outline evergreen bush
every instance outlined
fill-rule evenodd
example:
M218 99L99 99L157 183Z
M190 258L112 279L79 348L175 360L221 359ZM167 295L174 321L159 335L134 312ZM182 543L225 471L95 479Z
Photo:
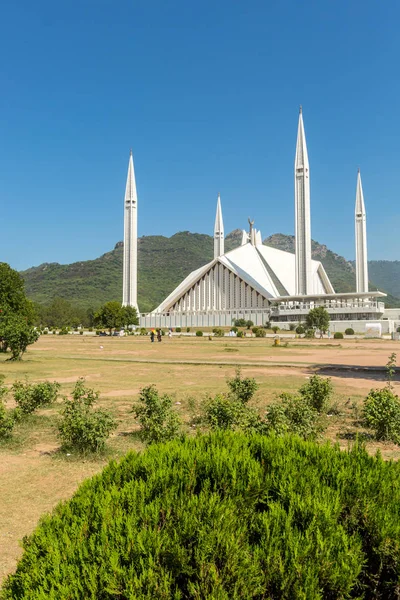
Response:
M280 329L279 326L276 325L272 327L272 331L275 333L277 333L279 330Z
M179 333L181 332L181 327L176 327L176 332Z
M189 327L188 328L187 326L186 331L188 334L191 330L191 328Z
M305 329L302 325L298 325L295 330L298 335L301 335L305 333Z
M16 403L22 414L30 414L41 407L49 405L56 401L61 385L55 381L53 382L47 381L35 384L29 383L30 382L15 381L11 389Z
M215 337L223 337L224 335L224 331L220 328L214 328L213 331Z
M171 397L165 394L160 396L155 386L154 385L143 388L140 392L139 399L139 404L135 404L133 408L133 412L141 427L139 434L142 441L149 444L168 441L178 436L181 430L181 420L177 414L172 408L172 401Z
M343 333L339 332L335 332L333 337L335 338L333 339L342 339L344 338Z
M355 332L354 331L352 328L347 328L345 331L345 335L354 335Z
M199 331L196 331L196 335L197 337L201 337L203 336L203 332L201 330L197 330Z
M90 388L84 387L84 379L80 378L76 383L71 398L64 398L64 406L61 413L62 417L59 423L59 436L61 440L63 449L71 449L80 452L100 452L104 449L106 441L113 430L117 427L117 423L108 412L100 409L93 410L93 405L98 401L99 393Z
M238 331L238 327L234 326L232 326L230 330L236 333L238 333L239 329Z
M257 338L265 338L266 336L266 330L262 328L258 328L256 334L255 334Z
M243 338L244 336L244 332L240 330L239 329L236 333L236 336L240 338Z
M150 447L144 453L130 453L119 463L113 461L99 474L82 484L71 500L59 504L51 515L46 515L33 533L23 541L24 552L15 572L6 579L2 593L3 600L28 598L33 600L134 598L138 600L200 599L243 600L279 599L283 600L372 599L397 600L400 569L400 522L398 515L400 500L400 464L371 456L357 444L350 452L288 436L278 437L219 432L210 435L188 438Z

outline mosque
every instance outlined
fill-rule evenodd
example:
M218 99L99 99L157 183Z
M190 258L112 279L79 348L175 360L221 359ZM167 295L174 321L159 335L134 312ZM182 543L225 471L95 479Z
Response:
M312 307L323 306L330 315L331 331L343 331L348 326L360 332L365 331L372 322L381 322L383 332L392 332L400 323L400 309L386 309L383 300L386 293L368 290L368 277L366 215L360 171L357 176L355 211L356 286L355 293L336 293L322 264L311 258L310 172L302 111L300 107L294 170L295 205L295 254L263 245L260 231L255 230L254 221L249 220L249 231L243 231L241 245L225 254L224 247L224 230L220 195L218 195L214 232L214 260L189 274L167 298L151 313L139 315L142 327L207 327L230 326L235 319L242 318L253 321L255 325L262 325L269 321L277 323L281 329L288 329L290 324L302 322ZM123 304L138 308L137 301L137 196L133 160L131 152L125 195L124 233Z

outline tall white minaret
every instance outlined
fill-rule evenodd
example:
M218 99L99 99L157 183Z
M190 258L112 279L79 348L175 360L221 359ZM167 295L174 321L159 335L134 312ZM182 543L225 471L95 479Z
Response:
M135 307L138 311L137 298L137 195L134 168L132 152L131 150L129 162L124 205L124 244L123 267L123 306L130 306Z
M355 232L356 254L356 292L368 292L368 273L367 250L366 225L366 214L361 179L360 170L358 170L356 194L355 213Z
M295 261L296 267L295 278L295 287L297 295L313 294L312 283L311 256L311 234L310 211L310 174L308 157L302 113L302 108L300 107L295 163Z
M214 259L224 254L224 229L222 215L221 205L220 198L220 194L218 194L216 215L214 231Z

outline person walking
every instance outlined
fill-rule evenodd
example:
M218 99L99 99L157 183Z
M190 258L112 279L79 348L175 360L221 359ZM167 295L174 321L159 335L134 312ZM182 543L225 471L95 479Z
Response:
M152 344L154 342L155 334L154 330L151 330L150 336Z
M160 341L161 343L162 339L161 329L158 329L157 332L157 339L159 343Z

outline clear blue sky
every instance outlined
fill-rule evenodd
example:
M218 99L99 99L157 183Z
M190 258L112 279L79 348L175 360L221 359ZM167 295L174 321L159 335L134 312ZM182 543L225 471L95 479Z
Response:
M139 235L170 235L183 230L212 234L217 195L220 191L226 232L246 226L250 215L264 236L277 232L294 233L293 169L299 104L303 105L311 175L312 237L349 259L354 259L354 209L357 167L361 168L367 212L368 251L370 259L400 259L400 213L399 190L400 152L400 35L400 3L396 0L299 0L238 2L234 0L70 0L66 2L19 0L3 0L0 9L0 204L1 212L0 259L18 270L45 262L65 263L94 258L113 248L123 235L123 201L129 153L133 147L139 200Z

